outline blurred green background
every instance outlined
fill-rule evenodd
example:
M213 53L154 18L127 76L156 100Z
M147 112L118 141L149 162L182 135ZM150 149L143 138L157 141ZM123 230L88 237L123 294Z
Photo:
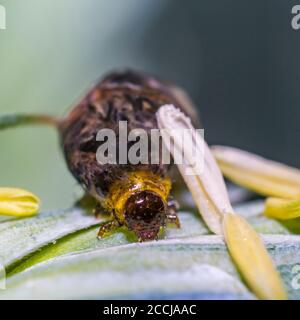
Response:
M1 0L0 3L5 6L7 14L7 29L0 32L0 114L20 112L42 112L62 116L102 74L116 67L132 66L141 69L152 70L152 65L137 49L138 43L143 40L143 35L150 22L168 1L113 0L108 1L98 0L47 0L5 1ZM0 136L0 186L16 186L26 188L38 194L42 200L44 208L56 208L69 206L79 196L79 189L67 169L60 148L57 133L51 128L37 127L33 128L24 128L2 132Z
M291 11L294 1L270 0L225 0L219 1L201 0L34 0L0 0L7 10L7 30L0 30L0 114L23 112L41 112L62 116L86 91L100 77L109 70L121 67L131 67L153 73L173 81L187 89L199 108L208 142L237 146L300 167L299 133L300 103L300 32L291 28ZM80 190L67 170L59 145L57 133L50 128L37 127L12 130L0 133L0 186L14 186L26 188L38 194L42 200L44 208L57 208L69 206L78 196Z

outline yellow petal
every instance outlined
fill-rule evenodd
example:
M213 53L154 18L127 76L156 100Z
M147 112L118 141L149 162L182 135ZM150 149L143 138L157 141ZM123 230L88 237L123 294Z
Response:
M184 159L183 164L177 164L178 168L194 199L198 207L200 212L211 231L215 233L224 234L229 250L235 262L238 266L249 286L259 298L266 299L286 299L286 294L278 273L274 267L268 253L256 232L250 227L246 221L237 215L233 214L233 210L231 205L223 178L219 168L210 150L201 136L197 137L197 133L193 127L189 118L188 118L172 105L161 106L157 114L158 127L160 128L163 139L167 147L175 159L176 152L182 152L184 149ZM204 167L202 171L197 171L197 166L193 164L191 150L197 150L197 155L203 156L204 162ZM190 135L190 139L184 141L187 150L185 150L182 144L177 141L181 140L179 129L188 129ZM186 174L186 168L192 169L192 174ZM176 130L168 132L162 132L163 129ZM174 141L169 146L167 141ZM174 139L169 139L171 135Z
M220 167L223 174L230 180L240 185L263 195L282 198L292 198L290 199L300 198L300 170L264 158L235 148L219 146L214 146L212 149L214 155Z
M176 160L176 154L184 154L184 161L181 163L177 163L177 167L190 191L202 217L211 231L217 234L222 234L222 217L224 213L233 211L228 195L223 177L214 158L211 153L209 148L201 135L196 131L188 117L172 105L165 105L160 108L157 113L157 122L164 142L166 147ZM198 155L197 161L200 162L203 158L203 170L199 170L198 163L193 163L193 153ZM185 174L188 168L192 172Z
M40 202L38 198L33 194L25 190L13 188L0 188L0 214L3 215L15 216L19 217L23 217L35 215L38 211Z
M264 214L269 217L281 220L285 220L292 219L300 217L300 200L294 200L278 198L268 198L266 201Z
M249 286L260 299L267 299L274 300L287 298L285 290L279 275L274 266L258 234L254 230L243 218L238 215L229 213L224 215L223 224L224 234L228 248L232 257Z

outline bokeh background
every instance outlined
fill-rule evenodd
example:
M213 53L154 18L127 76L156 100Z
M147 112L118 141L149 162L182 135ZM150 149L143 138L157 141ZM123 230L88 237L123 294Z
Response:
M62 116L100 76L113 68L130 67L146 71L175 82L187 90L198 107L204 125L206 140L212 144L225 144L240 147L280 161L300 167L299 135L300 105L300 32L291 28L291 8L298 2L285 0L225 0L219 1L201 0L40 0L0 0L7 10L7 30L0 30L0 114L23 112L42 112ZM30 189L41 197L45 209L69 206L79 196L79 189L74 180L68 172L60 150L57 133L50 128L36 127L0 132L0 186L16 186Z

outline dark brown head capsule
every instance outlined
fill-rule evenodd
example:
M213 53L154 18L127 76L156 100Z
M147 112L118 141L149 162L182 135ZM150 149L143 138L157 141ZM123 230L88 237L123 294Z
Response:
M148 190L135 193L128 198L125 205L125 218L126 224L130 230L132 230L137 234L138 238L142 240L149 239L153 239L157 238L160 231L166 225L167 217L167 206L163 199L157 194L153 192Z

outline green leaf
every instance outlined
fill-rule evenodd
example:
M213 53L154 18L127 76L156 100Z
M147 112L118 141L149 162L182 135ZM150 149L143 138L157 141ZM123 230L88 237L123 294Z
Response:
M45 262L12 277L8 284L9 289L4 292L3 298L66 298L70 299L81 298L95 298L152 297L163 296L172 297L190 295L218 297L234 296L247 299L252 297L244 286L237 278L222 270L224 267L234 275L234 270L221 239L215 236L204 236L194 238L166 240L152 243L135 243L100 249L64 256Z
M73 253L85 250L91 250L126 244L134 242L135 240L134 236L124 228L120 228L120 232L114 234L99 241L96 236L99 228L99 226L97 225L81 231L73 233L52 242L45 246L40 250L20 261L10 266L9 271L10 275L24 270L34 265L35 264L64 254ZM168 239L186 237L192 235L202 235L209 234L209 232L200 219L192 213L181 213L180 217L181 221L181 228L179 229L170 228L166 230L166 236Z
M16 263L27 255L50 243L55 241L60 238L79 230L95 225L101 221L79 209L75 208L68 210L64 210L53 212L42 213L36 217L25 219L15 219L0 223L0 252L1 262L5 267L9 267L11 264Z
M110 298L206 298L251 299L255 298L245 285L230 257L221 236L211 235L198 215L190 212L183 212L179 214L182 225L181 229L168 228L165 240L142 243L136 243L131 233L122 228L117 232L102 240L96 238L100 221L79 209L72 209L63 211L43 213L33 218L0 222L0 255L7 272L6 290L0 290L0 299L48 299L57 298L61 299ZM272 257L285 282L290 299L300 298L300 292L291 285L295 282L294 265L300 262L300 239L293 234L293 228L262 216L263 202L259 201L235 207L236 211L243 215L258 231L267 234L263 238Z

